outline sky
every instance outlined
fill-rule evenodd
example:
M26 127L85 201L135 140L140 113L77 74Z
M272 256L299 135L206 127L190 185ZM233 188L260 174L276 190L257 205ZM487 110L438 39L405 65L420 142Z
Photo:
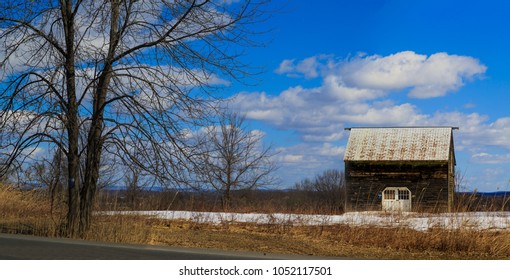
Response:
M344 128L362 126L457 126L459 130L454 131L454 142L461 190L486 192L510 190L510 112L507 108L510 103L507 97L510 87L510 16L510 1L435 1L361 0L355 1L296 0L274 3L276 12L256 28L272 30L263 36L267 41L266 46L246 50L245 62L264 69L257 77L256 85L233 84L228 90L234 108L246 115L251 128L265 133L264 141L278 153L275 159L280 167L277 174L282 179L281 188L290 187L301 179L313 177L327 169L344 169L343 157L348 136Z

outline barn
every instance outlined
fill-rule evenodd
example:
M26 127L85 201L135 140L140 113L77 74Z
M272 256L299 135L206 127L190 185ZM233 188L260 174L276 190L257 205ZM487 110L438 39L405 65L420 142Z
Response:
M435 211L440 212L451 211L454 205L455 177L455 160L453 132L457 127L359 127L355 128L346 128L350 133L344 157L345 169L346 196L345 209L349 211L383 210L392 211Z

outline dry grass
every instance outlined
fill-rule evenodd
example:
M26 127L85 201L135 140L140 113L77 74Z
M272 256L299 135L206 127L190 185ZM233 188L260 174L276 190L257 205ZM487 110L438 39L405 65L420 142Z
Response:
M243 223L205 224L182 220L174 221L153 219L136 216L99 216L88 238L94 240L201 248L211 248L228 250L270 252L274 253L371 259L510 259L510 233L501 231L497 232L462 230L449 231L442 229L435 229L428 232L421 232L405 228L360 227L341 225L307 226L266 225Z
M258 224L225 222L220 224L202 223L180 220L162 220L138 216L127 216L123 215L113 216L96 216L91 230L85 239L115 242L164 245L186 247L223 249L228 250L269 252L274 253L370 259L510 259L510 231L477 231L466 229L449 230L438 228L425 232L416 231L408 228L388 228L339 225L295 226L288 224L272 224L262 225ZM49 236L60 236L59 228L63 221L61 211L52 211L45 193L20 191L10 187L0 186L0 231L5 232L31 234Z
M52 209L51 205L44 192L34 190L30 191L23 191L7 185L0 185L0 232L13 233L31 234L49 236L59 236L62 222L62 210Z
M48 206L44 199L40 199L36 191L28 191L24 192L7 185L0 185L0 214L2 218L11 217L23 216L28 215L32 215L39 212L46 212Z

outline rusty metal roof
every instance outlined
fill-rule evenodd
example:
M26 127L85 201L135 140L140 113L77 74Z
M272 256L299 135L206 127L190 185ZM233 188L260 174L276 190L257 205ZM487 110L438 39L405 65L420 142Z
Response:
M453 127L387 127L385 128L351 128L348 142L344 158L344 161L449 161L450 149L453 149L452 132Z

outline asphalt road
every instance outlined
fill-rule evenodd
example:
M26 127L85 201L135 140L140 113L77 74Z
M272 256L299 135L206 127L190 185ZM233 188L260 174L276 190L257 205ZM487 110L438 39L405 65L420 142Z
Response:
M297 259L302 257L256 253L229 252L216 250L193 249L143 245L130 245L106 243L78 240L66 239L59 239L20 235L0 234L0 260L14 260L18 259L25 260L243 260L266 259Z

